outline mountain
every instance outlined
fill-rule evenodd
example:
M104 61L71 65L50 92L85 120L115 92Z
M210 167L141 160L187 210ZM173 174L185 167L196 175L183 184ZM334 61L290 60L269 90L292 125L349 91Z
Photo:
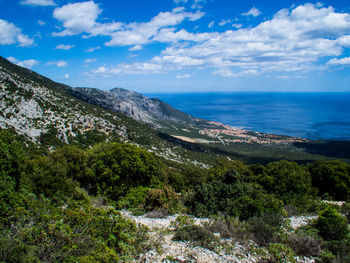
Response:
M75 144L89 147L99 142L110 140L119 140L136 144L169 160L184 163L198 164L203 166L214 163L216 158L221 156L244 161L250 163L265 163L276 160L285 159L294 160L300 162L331 158L342 158L349 161L349 142L335 142L313 141L300 138L267 134L237 128L215 122L197 119L186 114L157 99L151 99L134 92L119 88L106 91L90 88L75 88L53 81L30 70L13 64L0 56L0 129L11 129L24 137L28 141L47 148L56 147L61 144Z
M64 91L68 87L62 84L57 83L38 74L30 70L15 65L0 57L0 95L1 99L0 104L0 128L12 128L19 134L25 135L29 139L34 142L39 142L41 137L50 131L55 130L58 139L66 143L69 143L69 137L73 138L78 137L85 132L92 130L105 135L118 134L125 137L125 128L119 125L117 117L109 113L102 114L92 108L87 104L82 102L78 102L75 98L67 96Z
M169 122L167 121L178 123L188 123L193 122L194 118L174 108L168 104L156 98L148 98L138 93L121 88L115 88L108 91L105 91L93 88L73 88L72 94L95 105L114 111L120 112L138 121L154 125L156 127L161 127L160 123L164 121Z

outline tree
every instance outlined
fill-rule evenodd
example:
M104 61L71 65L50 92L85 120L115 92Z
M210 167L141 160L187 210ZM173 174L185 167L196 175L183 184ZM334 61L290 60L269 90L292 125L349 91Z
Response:
M308 166L312 179L312 184L319 189L319 194L322 195L326 193L337 200L349 200L350 196L350 165L339 161L319 161L312 164Z
M154 155L145 150L133 145L113 142L109 143L105 143L95 146L90 153L90 160L92 175L96 184L95 192L105 195L113 200L118 200L118 198L126 194L129 189L139 186L150 186L159 183L159 177L158 162Z

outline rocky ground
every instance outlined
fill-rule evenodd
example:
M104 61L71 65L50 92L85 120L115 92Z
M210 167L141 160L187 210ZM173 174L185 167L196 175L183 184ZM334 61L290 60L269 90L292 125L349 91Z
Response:
M213 251L199 246L195 246L189 242L179 241L173 241L172 238L175 232L173 227L171 226L171 222L175 220L176 216L169 216L165 218L151 218L144 216L133 216L127 211L122 211L122 215L134 221L135 223L144 225L148 227L152 238L159 248L155 250L151 250L146 253L141 255L135 262L143 262L147 263L160 262L196 262L200 263L215 262L232 262L239 263L262 262L261 256L256 253L258 247L252 240L244 244L230 240L220 240L223 244L227 243L229 249L216 249ZM292 227L298 227L307 224L314 217L291 217L291 223ZM315 260L308 258L296 258L296 262L301 263L311 263ZM209 221L208 219L198 218L194 218L194 223L199 225Z

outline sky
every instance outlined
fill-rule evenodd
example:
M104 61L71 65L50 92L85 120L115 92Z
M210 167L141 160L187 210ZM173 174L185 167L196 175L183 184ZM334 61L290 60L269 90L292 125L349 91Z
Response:
M116 87L121 87L143 93L267 91L286 92L350 92L350 0L337 0L317 2L278 0L265 1L199 0L97 0L86 1L64 0L0 0L0 55L17 64L28 68L56 81L76 87L92 87L106 90Z

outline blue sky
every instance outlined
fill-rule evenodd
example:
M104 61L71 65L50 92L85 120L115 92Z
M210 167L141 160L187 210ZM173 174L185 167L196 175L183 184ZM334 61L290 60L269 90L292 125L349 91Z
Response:
M0 55L18 64L29 68L54 80L73 86L84 86L105 89L120 87L145 93L172 92L241 91L329 91L350 92L350 2L338 0L317 2L293 1L271 1L191 0L96 0L86 1L64 0L0 0Z

